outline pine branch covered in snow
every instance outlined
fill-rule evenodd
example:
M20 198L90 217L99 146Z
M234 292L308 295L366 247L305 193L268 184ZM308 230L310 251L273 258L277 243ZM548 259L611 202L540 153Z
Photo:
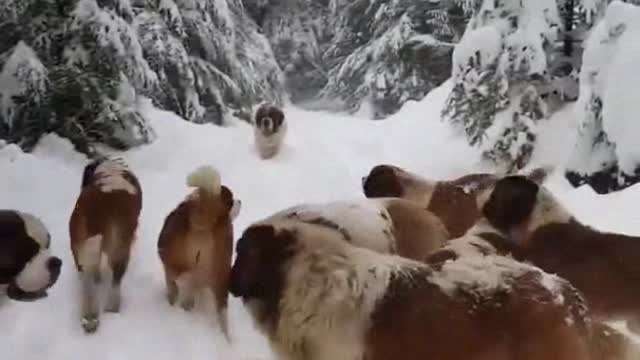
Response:
M5 81L18 82L14 87L3 88L1 137L28 147L46 132L55 132L70 139L82 152L93 153L94 146L102 143L122 150L154 140L153 132L140 113L143 97L151 97L156 106L173 111L190 121L223 124L227 115L234 114L249 119L252 105L265 100L281 103L285 92L282 74L269 45L245 12L241 0L73 0L57 1L45 0L12 0L0 4L0 33L0 63ZM32 98L25 96L34 83L22 64L17 71L15 64L6 65L17 48L24 58L25 48L31 49L32 57L40 63L49 85L41 89L42 94ZM35 65L35 60L20 63Z
M337 98L342 100L347 110L356 111L364 104L371 107L374 118L382 118L397 111L406 100L419 100L450 76L450 57L454 42L459 38L459 28L464 25L464 13L454 2L444 1L379 1L357 0L340 4L336 9L336 35L325 57L325 62L331 65L327 83L320 95L329 99Z

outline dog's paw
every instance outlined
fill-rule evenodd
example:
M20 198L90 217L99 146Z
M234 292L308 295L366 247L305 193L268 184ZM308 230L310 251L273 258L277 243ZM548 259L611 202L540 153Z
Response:
M96 317L91 316L93 317L83 317L81 322L83 330L88 334L92 334L96 332L99 326L99 319Z

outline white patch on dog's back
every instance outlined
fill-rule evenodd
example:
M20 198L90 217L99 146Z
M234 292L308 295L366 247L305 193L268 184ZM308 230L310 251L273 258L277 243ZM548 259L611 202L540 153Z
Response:
M115 191L125 191L133 195L137 193L136 187L123 176L125 172L129 171L127 166L121 163L114 161L104 161L98 165L93 175L95 184L99 187L101 191L107 193Z
M312 223L318 219L332 223L339 227L339 232L343 233L353 245L370 249L382 253L389 253L390 249L395 249L395 240L393 236L393 226L391 217L381 199L361 199L352 201L341 201L302 205L290 208L276 214L270 218L291 216L296 220Z
M22 219L24 223L27 234L37 242L41 248L48 248L50 244L50 235L45 225L40 219L33 215L28 213L22 212L16 212Z
M479 295L490 294L502 290L509 291L517 280L518 277L530 272L537 272L541 277L540 282L554 297L556 303L562 304L564 300L561 291L564 285L562 278L546 273L534 266L519 262L511 258L497 255L487 255L485 256L469 256L447 261L443 264L440 271L433 273L430 277L430 281L439 286L448 296L454 296L458 290L465 290Z

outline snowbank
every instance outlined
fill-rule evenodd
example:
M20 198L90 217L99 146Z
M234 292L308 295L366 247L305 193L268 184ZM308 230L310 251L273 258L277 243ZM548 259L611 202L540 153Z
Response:
M351 117L342 117L321 112L307 112L294 108L286 109L290 127L286 146L278 156L268 161L260 161L253 147L251 128L242 121L226 127L188 123L170 113L153 109L147 111L158 137L153 143L122 154L139 177L143 188L143 207L140 226L129 269L123 283L123 306L121 315L104 314L99 332L87 337L80 328L77 304L79 290L68 242L68 220L79 192L82 169L87 159L73 150L69 142L53 135L43 138L33 154L25 154L11 144L0 148L0 196L2 207L27 211L40 216L52 233L52 251L63 258L64 263L61 277L46 300L36 303L10 303L0 309L0 344L3 360L74 360L84 358L95 360L112 360L146 358L151 357L155 360L183 359L204 360L269 360L273 358L265 339L255 330L248 315L236 298L231 300L229 321L233 345L228 345L212 321L203 313L187 314L179 308L170 308L164 297L164 278L156 250L156 242L164 218L187 193L185 178L190 171L203 164L211 164L220 170L222 179L244 203L236 224L236 238L249 223L301 202L322 202L363 198L359 180L377 163L391 163L408 168L420 174L438 179L448 178L479 170L477 150L471 149L463 138L456 137L447 124L439 121L439 113L451 85L447 83L420 102L410 102L390 121L373 122ZM599 197L584 189L572 190L560 176L552 179L552 186L581 219L602 228L640 234L640 214L636 211L597 212L599 206L620 209L634 209L640 200L640 185L609 197Z

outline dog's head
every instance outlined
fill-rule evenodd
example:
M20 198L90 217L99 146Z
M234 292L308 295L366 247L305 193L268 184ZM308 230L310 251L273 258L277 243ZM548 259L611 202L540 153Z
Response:
M544 225L552 223L565 223L572 219L571 215L553 195L552 193L542 186L549 173L549 169L538 168L527 174L505 176L496 181L494 185L485 190L478 198L478 206L481 210L482 214L491 225L501 232L510 236L513 240L520 241L525 240L534 231Z
M54 285L60 274L62 263L61 259L50 254L50 235L44 224L36 217L27 213L11 210L0 210L0 285L7 286L7 297L19 301L33 301L47 296L47 289Z
M245 300L277 301L285 287L287 265L294 254L295 236L291 230L283 229L277 229L271 224L256 224L246 229L236 244L236 258L231 271L231 278L230 291L234 296L243 298Z
M284 112L278 108L274 106L269 104L265 104L260 107L256 112L255 117L255 126L260 129L263 134L267 136L271 135L277 132L282 126L285 120Z

